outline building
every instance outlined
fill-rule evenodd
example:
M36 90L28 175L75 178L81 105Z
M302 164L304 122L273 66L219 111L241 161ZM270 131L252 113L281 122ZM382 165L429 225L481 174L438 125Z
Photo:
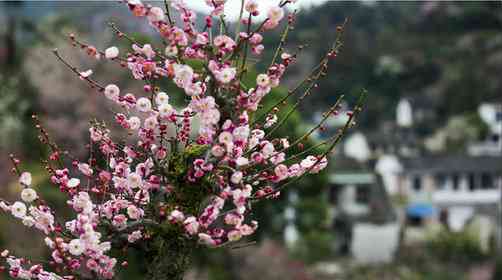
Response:
M350 246L362 224L371 231L376 231L375 225L389 224L397 220L388 196L396 197L399 221L407 225L421 225L428 222L445 224L452 231L460 231L469 223L474 225L476 220L483 220L481 231L493 237L494 228L498 228L502 244L502 200L502 99L490 100L479 107L478 114L481 121L478 139L469 139L455 147L450 146L443 136L438 149L427 141L438 133L449 137L460 128L454 127L453 132L446 127L437 129L437 115L432 98L420 95L403 97L396 106L396 120L382 123L377 131L356 132L347 136L341 152L347 157L353 159L353 164L347 164L347 160L337 167L335 158L335 171L331 178L331 201L333 205L334 227L341 239L341 248L353 253L358 250ZM488 128L486 138L479 142L485 135L485 123ZM413 228L420 234L424 228Z
M399 176L398 185L399 193L408 199L408 212L409 218L420 220L429 216L439 219L442 213L443 218L453 230L460 230L469 218L477 214L487 215L495 220L499 210L498 206L501 201L502 179L502 156L478 156L456 155L448 155L444 156L435 156L401 159L402 169Z
M482 141L470 144L467 148L468 153L471 155L502 155L502 99L498 100L495 100L481 104L478 109L478 113L483 122L488 126L488 134L486 138Z
M330 175L329 180L330 184L329 189L329 201L335 212L334 217L344 216L356 221L371 221L377 223L384 223L395 219L395 213L388 195L384 187L381 176L372 171L367 165L348 158L336 158L334 161L334 172Z
M334 160L335 171L330 175L329 198L332 224L337 236L335 248L339 253L351 254L356 261L364 263L385 262L391 261L398 246L399 227L396 214L382 182L382 178L365 165L354 160L339 158ZM377 246L373 246L367 242L376 239L384 240Z

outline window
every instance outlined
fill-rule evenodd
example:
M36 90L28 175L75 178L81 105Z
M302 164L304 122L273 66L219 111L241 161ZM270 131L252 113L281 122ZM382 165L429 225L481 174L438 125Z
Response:
M476 189L475 180L475 175L473 173L469 173L471 174L468 174L468 187L470 191L474 191Z
M440 173L435 176L435 182L437 190L442 190L446 189L447 180L446 179L446 175L442 173Z
M493 177L491 174L487 173L482 173L481 176L481 188L484 189L490 189L494 188L494 182Z
M370 142L369 145L371 151L376 151L378 148L377 144L374 142Z
M496 113L496 121L498 122L502 122L502 111L500 111Z
M336 185L332 185L329 190L329 200L331 203L336 205L338 202L340 189L344 187L342 185L334 184Z
M459 188L459 183L460 179L458 174L453 174L452 176L453 190L458 190Z
M494 134L491 136L491 140L496 143L498 143L500 140L500 135L498 134Z
M356 203L363 204L369 204L370 196L370 188L367 186L362 185L356 187Z
M419 192L417 191L421 191L422 186L421 185L421 178L419 176L415 176L413 179L413 190Z

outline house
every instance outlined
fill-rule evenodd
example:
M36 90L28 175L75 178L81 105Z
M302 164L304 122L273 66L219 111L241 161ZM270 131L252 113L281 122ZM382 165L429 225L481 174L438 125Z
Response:
M478 113L481 119L488 127L488 133L487 137L483 141L470 144L467 148L469 154L474 155L502 155L502 99L499 98L499 100L492 100L492 102L487 102L480 105L478 109Z
M398 185L399 193L408 199L408 206L407 213L410 219L420 222L423 218L442 219L454 230L462 229L467 220L477 214L490 216L495 220L498 214L498 206L501 201L502 179L502 156L497 156L444 155L401 159L402 170L399 175Z
M396 214L382 182L382 178L365 165L355 160L344 158L338 158L333 160L335 171L329 176L329 197L332 226L337 235L335 250L340 253L349 253L354 256L356 261L365 263L384 262L391 262L398 245L399 227ZM371 246L367 240L383 239L381 246Z
M433 108L431 108L430 99L425 95L416 94L407 96L401 98L397 104L396 109L396 117L395 121L398 126L402 128L411 128L422 122L426 121L435 114Z
M375 172L379 174L382 178L385 187L387 192L391 195L395 195L399 194L400 177L403 170L403 167L400 160L396 155L390 154L382 154L378 159L375 164Z
M356 132L346 137L344 148L346 155L362 161L365 159L373 159L389 153L407 157L419 155L421 151L420 138L423 131L427 129L423 127L431 123L435 116L435 112L430 105L430 99L420 95L416 95L403 98L397 104L394 121L383 122L377 130L371 131L366 131L364 134L360 132Z
M336 216L345 216L358 221L371 221L377 223L384 223L395 219L395 213L383 184L381 176L372 171L370 167L365 164L349 158L334 158L333 163L334 170L329 176L329 202L336 212Z

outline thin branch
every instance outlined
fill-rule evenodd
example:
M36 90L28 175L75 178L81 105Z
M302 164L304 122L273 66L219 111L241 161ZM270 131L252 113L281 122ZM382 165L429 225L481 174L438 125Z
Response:
M279 54L283 49L283 47L286 42L286 41L290 28L292 28L289 23L288 23L286 27L281 36L281 38L279 43L275 51L274 55L268 68L267 69L271 68L275 63L276 60L279 55Z
M75 36L71 34L69 36L71 41L83 49L90 47L91 45L84 43L75 38ZM127 62L127 59L119 56L109 60L111 60L121 62ZM105 57L105 52L101 50L95 50L101 55L99 56Z
M171 17L169 5L167 0L164 0L165 7L166 11L165 13L167 17L170 24L173 25L174 25L174 22Z
M63 59L59 53L59 52L57 48L52 50L54 54L58 59L61 62L74 73L82 79L86 81L90 84L92 88L97 88L101 91L104 91L105 87L100 84L92 79L88 77L83 77L78 69L70 64L64 59Z
M238 41L240 31L241 23L243 15L244 8L245 2L245 0L241 0L241 5L240 9L239 18L237 24L235 35L235 37L234 41L237 42L237 39Z
M264 118L275 108L281 104L298 91L305 83L311 79L313 79L318 75L314 75L315 72L319 70L322 66L326 65L329 60L331 54L339 52L343 45L342 39L345 28L348 22L348 18L346 18L340 29L334 42L332 48L328 51L327 51L325 55L317 65L312 69L310 73L291 90L288 93L288 94L273 105L267 110L254 120L251 124L251 126L260 121Z
M317 161L301 175L279 186L270 193L265 195L264 197L272 196L288 186L300 180L305 176L311 172L318 164L320 164L324 157L331 153L336 146L340 141L352 125L354 120L358 115L361 110L363 102L364 102L367 91L363 90L359 97L357 104L354 109L354 112L350 115L348 120L342 129L341 132L335 140L322 155L318 157Z

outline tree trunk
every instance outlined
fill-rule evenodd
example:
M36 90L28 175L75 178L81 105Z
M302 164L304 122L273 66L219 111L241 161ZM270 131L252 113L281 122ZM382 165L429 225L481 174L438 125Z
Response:
M170 240L166 240L166 238L160 239L160 236L156 243L160 245L157 252L152 255L148 260L148 277L144 279L159 280L182 280L186 271L190 266L192 257L191 255L194 246L191 241L181 238L173 238Z

